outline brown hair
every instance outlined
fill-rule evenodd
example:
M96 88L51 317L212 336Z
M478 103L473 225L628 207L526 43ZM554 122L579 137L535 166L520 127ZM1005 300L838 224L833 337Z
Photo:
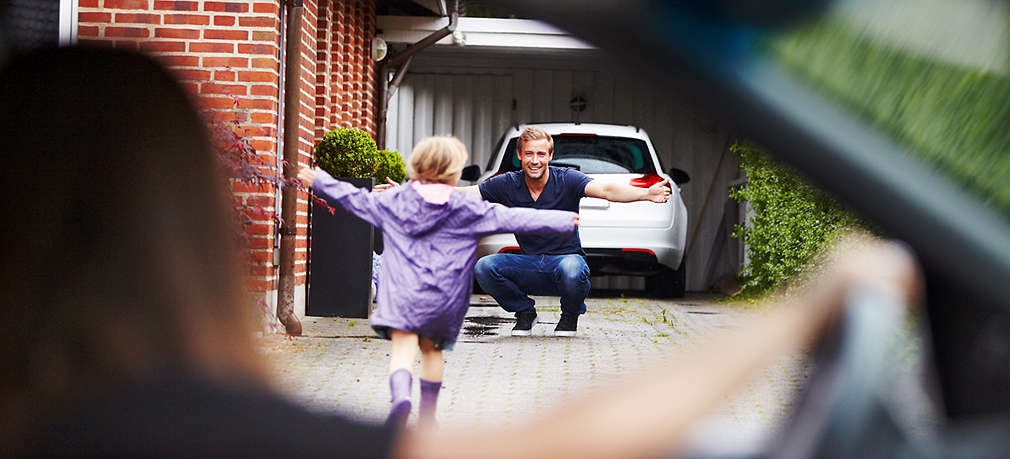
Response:
M77 49L47 50L10 61L0 77L0 130L9 153L5 160L3 215L16 220L0 239L5 260L0 266L0 288L8 299L0 314L0 365L4 366L0 401L0 439L39 404L85 398L158 377L166 372L191 371L220 379L262 381L264 372L253 342L254 309L245 303L233 221L225 205L223 189L205 124L183 88L152 59L122 51Z
M517 143L517 152L521 154L523 146L526 141L545 139L548 141L548 152L553 153L554 142L552 136L542 129L537 127L527 127L522 132L518 138Z
M457 138L450 136L434 136L423 139L416 145L411 154L408 165L411 177L418 180L442 183L449 183L454 176L460 173L466 163L468 156L466 148Z

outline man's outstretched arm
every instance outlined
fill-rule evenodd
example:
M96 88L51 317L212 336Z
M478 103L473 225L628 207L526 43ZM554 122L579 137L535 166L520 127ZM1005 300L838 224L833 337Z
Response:
M660 203L666 202L669 198L671 191L668 179L653 185L648 188L641 188L619 183L602 183L598 180L591 181L586 185L584 194L588 197L591 197L603 199L614 202L621 202L650 201Z

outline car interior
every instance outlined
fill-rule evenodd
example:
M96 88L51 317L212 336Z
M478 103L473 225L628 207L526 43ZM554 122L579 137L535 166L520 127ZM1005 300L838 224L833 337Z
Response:
M939 426L921 427L898 407L901 391L889 377L902 352L890 339L911 325L893 298L854 291L840 326L815 349L813 370L788 419L771 442L727 453L715 444L700 444L684 454L690 457L1004 457L1010 450L1010 296L1002 288L1010 283L1010 4L1005 0L891 0L703 0L661 1L499 0L494 3L521 17L547 21L609 52L613 65L624 67L665 90L674 91L799 172L875 225L880 235L905 242L924 266L927 302L919 320L925 330L928 365L921 382L942 416ZM653 173L652 164L635 156L647 150L625 146L616 154L603 147L590 161L565 153L564 142L558 141L556 163L594 173L593 167L621 166L635 173ZM573 142L603 143L610 139L571 138ZM502 164L504 170L519 169L515 158Z

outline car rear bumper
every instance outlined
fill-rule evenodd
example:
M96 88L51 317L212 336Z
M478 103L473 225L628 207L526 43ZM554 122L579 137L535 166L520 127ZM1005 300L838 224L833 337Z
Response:
M580 236L590 269L596 274L653 275L663 267L676 269L680 266L683 255L684 235L672 228L628 228L580 227ZM512 234L501 234L485 237L479 241L476 253L477 258L496 253L518 253L518 244Z

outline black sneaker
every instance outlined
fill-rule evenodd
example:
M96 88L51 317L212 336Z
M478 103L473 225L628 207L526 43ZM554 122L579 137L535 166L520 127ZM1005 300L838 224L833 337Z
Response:
M530 336L533 325L537 322L537 316L536 312L516 312L516 324L511 332L511 336Z
M565 314L563 313L557 325L554 330L554 336L563 337L574 337L576 334L578 319L578 315L572 314Z

